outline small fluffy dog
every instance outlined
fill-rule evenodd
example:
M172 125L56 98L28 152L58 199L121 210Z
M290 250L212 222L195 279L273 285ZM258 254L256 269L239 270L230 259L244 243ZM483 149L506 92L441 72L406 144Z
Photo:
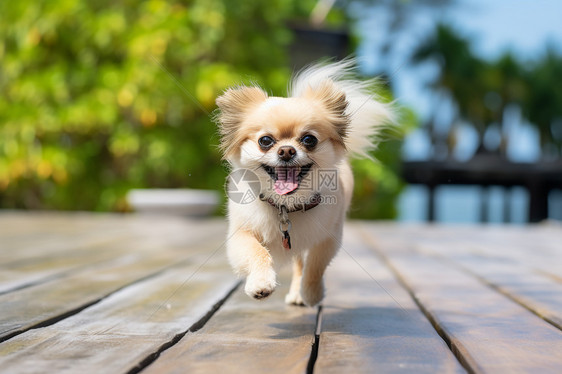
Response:
M309 67L294 76L290 84L287 98L271 97L257 86L229 88L216 100L219 110L217 116L223 154L234 170L244 169L254 178L259 181L259 187L254 200L241 202L230 199L228 205L229 229L227 243L227 254L234 271L240 276L246 276L245 293L256 299L266 298L276 289L276 271L282 264L293 261L293 274L290 290L285 299L288 304L315 306L324 296L323 273L341 245L343 223L350 204L353 187L353 177L349 162L349 157L369 157L367 152L375 146L377 133L383 124L393 122L393 114L389 105L380 103L370 91L373 81L361 82L353 79L354 60L349 59L339 62Z

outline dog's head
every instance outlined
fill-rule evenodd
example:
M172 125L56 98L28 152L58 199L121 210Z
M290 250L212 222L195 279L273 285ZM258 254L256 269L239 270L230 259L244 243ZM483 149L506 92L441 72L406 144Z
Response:
M236 168L246 168L255 173L260 178L263 197L272 199L280 205L296 205L304 203L313 195L317 193L320 186L314 180L321 170L335 168L345 155L345 141L348 130L349 120L346 114L347 103L345 95L329 79L314 89L309 89L300 97L281 98L269 96L258 87L242 87L229 89L216 100L220 110L217 117L221 136L221 147L224 157Z

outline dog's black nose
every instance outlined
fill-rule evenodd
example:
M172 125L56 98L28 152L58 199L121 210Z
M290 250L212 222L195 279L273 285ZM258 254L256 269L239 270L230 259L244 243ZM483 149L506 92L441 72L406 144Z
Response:
M288 161L295 157L296 153L296 149L294 147L290 146L280 146L277 152L279 158L284 161Z

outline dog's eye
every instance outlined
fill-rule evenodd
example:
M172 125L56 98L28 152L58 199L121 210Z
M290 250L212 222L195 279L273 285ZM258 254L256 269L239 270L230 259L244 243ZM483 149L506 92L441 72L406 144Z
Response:
M305 136L301 138L301 142L304 146L308 148L312 148L316 146L318 142L318 140L315 136L311 135L305 135Z
M264 136L260 138L259 137L258 143L262 149L269 149L275 142L273 138L269 136Z

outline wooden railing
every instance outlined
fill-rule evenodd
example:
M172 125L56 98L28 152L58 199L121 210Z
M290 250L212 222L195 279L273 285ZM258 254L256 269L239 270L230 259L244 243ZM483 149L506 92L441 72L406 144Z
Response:
M501 186L509 188L519 186L525 187L529 194L528 222L538 222L549 218L548 203L548 195L553 189L562 188L562 160L551 162L521 163L512 162L500 156L488 155L478 155L466 162L452 161L427 161L403 162L402 174L407 183L425 185L429 188L428 208L428 221L435 221L435 187L442 185L477 185L485 187L492 186ZM482 204L481 221L487 221L486 204Z

